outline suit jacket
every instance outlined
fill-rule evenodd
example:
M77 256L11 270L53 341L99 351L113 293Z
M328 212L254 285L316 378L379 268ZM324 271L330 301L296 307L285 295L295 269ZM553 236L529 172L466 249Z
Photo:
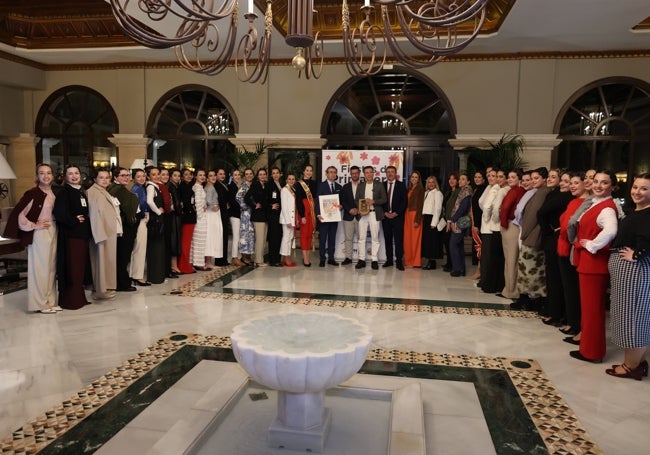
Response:
M405 184L399 180L395 180L394 182L392 198L391 210L393 213L397 213L398 217L403 217L407 207L407 199L408 201L407 190ZM388 181L384 181L383 185L386 191L387 199L384 205L384 211L389 213L388 188Z
M126 186L116 183L112 183L107 190L111 195L119 200L120 204L120 212L123 224L127 224L133 226L137 224L139 220L137 218L136 214L139 203L138 196L127 189Z
M231 195L228 187L223 183L218 181L213 185L217 193L218 201L220 209L219 212L221 216L224 229L229 218L229 209L232 203L231 200Z
M282 207L281 194L282 187L277 185L272 179L266 184L267 197L268 203L268 207L267 216L270 222L279 223L279 219ZM278 204L278 208L274 209L272 208L273 204Z
M295 218L296 214L295 190L293 194L290 189L286 185L281 192L281 212L279 220L279 224L286 225L290 224L293 226L296 222Z
M341 198L340 194L342 190L342 186L338 182L334 182L334 192L332 192L329 181L325 180L318 185L317 194L317 198L315 202L315 210L316 216L320 215L320 196L329 195L335 194L338 195L339 203L341 203Z
M47 194L37 186L27 191L26 191L20 200L12 210L7 222L3 236L7 238L15 239L19 239L21 246L25 247L33 243L33 231L22 231L19 227L18 218L20 213L33 201L31 208L25 217L30 221L36 224L41 211Z
M424 197L425 191L422 185L418 185L413 187L410 194L409 198L407 194L408 199L407 204L407 210L416 212L414 221L420 224L422 220L422 214L424 201Z
M56 198L53 210L57 225L59 229L59 234L66 237L86 239L91 238L91 234L89 218L88 200L84 192L66 184L58 194ZM126 192L136 200L135 205L137 208L137 196L125 189ZM78 215L84 216L85 222L79 222Z
M381 221L384 216L384 212L383 207L387 201L387 196L386 191L383 184L378 181L373 181L372 198L374 203L370 210L374 210L375 216L377 221ZM355 204L358 204L358 200L365 198L366 183L362 182L357 189L357 195L355 200Z
M253 181L249 190L244 197L244 200L251 210L251 221L256 222L268 222L267 214L269 209L268 192L268 181L263 187L259 180ZM256 204L260 204L260 208L256 208Z
M352 215L348 212L353 208L357 208L357 202L356 194L353 194L352 182L347 182L342 188L340 195L340 200L343 207L343 221L353 221L356 217L357 221L359 219L359 215ZM357 192L358 192L361 181L357 186Z
M105 189L94 183L87 191L90 221L94 242L99 243L122 232L121 219L112 197Z
M525 206L521 224L521 231L520 236L522 244L538 250L541 248L541 229L538 223L537 214L547 195L552 190L546 186L542 186L530 199Z

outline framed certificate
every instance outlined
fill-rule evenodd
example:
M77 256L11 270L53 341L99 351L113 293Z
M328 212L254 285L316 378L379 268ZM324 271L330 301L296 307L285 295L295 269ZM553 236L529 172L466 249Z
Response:
M323 219L322 222L338 222L342 220L340 208L339 198L338 194L334 194L330 195L321 195L318 197L320 209L320 215Z

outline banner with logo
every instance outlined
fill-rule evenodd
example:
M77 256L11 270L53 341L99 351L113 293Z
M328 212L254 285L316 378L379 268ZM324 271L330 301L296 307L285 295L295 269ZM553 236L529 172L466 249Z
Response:
M349 173L350 167L356 165L362 169L366 166L372 166L375 170L375 180L386 181L386 167L393 166L397 169L397 179L402 180L404 161L404 152L401 150L322 150L322 172L321 181L326 179L325 172L328 166L332 166L336 167L338 172L338 182L342 185L350 181ZM360 176L363 180L363 171Z

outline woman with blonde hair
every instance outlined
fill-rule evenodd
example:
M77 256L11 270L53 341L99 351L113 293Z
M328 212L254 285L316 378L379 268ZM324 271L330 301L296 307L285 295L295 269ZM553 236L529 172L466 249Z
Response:
M49 314L53 314L61 310L56 301L55 269L57 246L57 227L52 213L55 202L55 196L52 190L53 171L50 165L42 163L36 166L36 186L25 193L13 209L8 221L3 236L8 238L19 239L22 246L27 247L28 255L28 296L27 301L28 311Z
M442 232L437 228L442 214L443 196L437 180L435 176L429 176L426 181L426 189L424 195L422 214L422 230L421 253L422 257L426 258L427 262L422 268L426 270L434 270L437 266L436 260L442 258Z

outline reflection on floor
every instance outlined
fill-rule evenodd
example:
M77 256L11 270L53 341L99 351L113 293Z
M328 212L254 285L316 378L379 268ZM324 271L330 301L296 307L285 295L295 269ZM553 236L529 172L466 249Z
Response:
M9 435L0 443L1 453L29 453L50 443L42 453L79 453L56 449L81 434L93 451L130 420L124 400L139 397L144 405L157 393L161 393L187 369L203 358L232 359L227 333L242 320L274 313L319 310L357 318L371 328L374 337L370 360L364 368L373 374L410 375L473 383L497 453L618 453L645 453L650 437L644 429L650 415L648 383L607 377L602 365L583 364L567 357L571 346L561 343L561 333L540 323L534 314L507 311L507 301L480 292L471 282L439 271L381 269L376 271L329 266L291 269L220 269L214 272L197 274L130 294L121 294L116 300L57 315L25 314L24 290L0 298L0 341L2 345L0 379L0 433ZM449 439L444 453L481 453L479 447ZM619 362L622 354L609 345L608 363Z

